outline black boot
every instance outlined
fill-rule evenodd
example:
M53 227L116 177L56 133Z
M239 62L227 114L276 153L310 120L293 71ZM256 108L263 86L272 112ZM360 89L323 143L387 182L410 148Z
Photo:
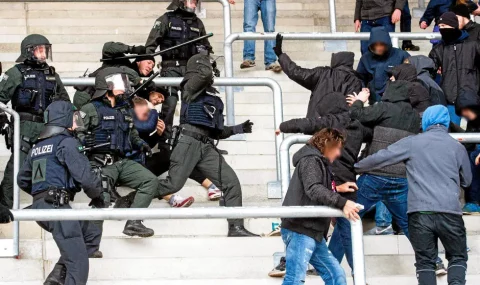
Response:
M413 44L412 41L406 40L404 40L402 45L402 49L406 51L420 51L420 47Z
M89 258L103 258L103 253L100 251L98 250L94 252L90 254L89 253Z
M63 285L65 284L66 274L66 266L62 264L57 263L54 267L53 269L46 279L44 283L44 285Z
M255 234L245 229L246 228L242 225L229 225L228 237L258 237L260 236Z
M134 199L135 199L136 191L132 191L132 192L125 196L118 198L115 202L114 208L130 208L133 203Z
M144 226L141 220L128 220L126 224L123 233L126 235L131 236L146 237L150 237L154 235L154 231L151 229Z

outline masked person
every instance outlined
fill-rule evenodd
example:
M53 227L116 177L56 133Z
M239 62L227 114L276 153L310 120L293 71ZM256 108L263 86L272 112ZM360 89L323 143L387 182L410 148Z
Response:
M213 70L209 55L194 55L188 62L186 74L181 83L182 93L182 104L180 122L180 129L177 142L173 149L170 159L171 164L167 178L159 181L159 197L178 192L182 188L194 169L198 170L222 190L223 194L220 204L227 207L242 207L242 195L240 183L234 171L225 160L216 147L214 140L226 138L234 134L251 133L253 124L249 121L232 127L224 126L223 103L218 95L218 91L213 87ZM257 236L245 229L243 220L229 220L229 227L228 236Z
M205 27L203 23L194 12L200 8L200 0L173 0L171 4L167 7L168 12L157 19L145 43L147 53L154 53L158 46L163 50L197 38L206 35ZM207 38L203 40L162 54L161 70L161 77L182 77L185 75L187 62L192 56L201 52L208 53L212 52L212 48ZM163 136L166 140L171 137L171 132L175 110L178 100L178 89L174 87L169 87L169 93L164 102L162 106L162 112L166 126L166 130ZM165 143L161 146L166 148Z
M447 12L442 15L438 22L442 38L442 42L435 46L428 56L434 61L436 69L442 74L442 79L440 84L445 94L451 121L459 126L461 117L456 115L455 110L455 105L458 95L467 90L478 93L479 89L480 73L480 67L478 63L480 60L480 43L475 40L468 40L469 35L466 30L459 30L459 23L456 15L452 12Z
M109 67L126 67L130 69L135 73L137 78L134 83L138 85L142 82L140 77L148 77L152 75L155 62L154 56L146 56L138 57L133 62L128 59L119 59L104 61L101 67L88 75L88 77L94 77L103 69ZM123 57L127 54L145 54L147 49L143 46L132 46L117 42L108 42L104 44L102 51L102 59L111 59ZM73 98L73 103L77 109L79 109L89 102L95 91L94 86L74 86L76 91ZM137 94L144 98L148 99L151 92L155 92L155 84L150 84L142 90ZM86 72L83 77L87 76Z
M6 104L11 101L12 107L20 116L20 166L22 165L26 155L44 127L43 113L50 104L54 101L61 100L70 101L69 97L60 79L60 77L55 71L54 67L48 65L47 61L52 60L52 47L48 39L41 35L33 34L26 37L21 44L21 54L16 61L18 64L6 71L0 82L0 102ZM13 202L13 154L12 154L5 170L4 177L0 187L0 202L11 209Z
M23 190L33 196L32 209L72 209L69 203L82 188L87 195L92 200L90 204L102 209L106 205L105 198L109 196L102 187L102 179L100 173L92 171L89 161L83 153L83 148L79 142L74 136L73 132L83 124L80 113L73 111L73 105L69 102L58 101L49 105L45 112L46 124L37 142L29 152L23 165L18 174L18 186ZM99 228L94 224L88 221L41 221L37 223L45 230L51 233L61 253L61 257L48 277L44 284L49 285L63 284L68 285L83 285L87 282L89 270L89 257L101 255L99 248L101 233Z
M364 83L370 90L370 93L374 96L370 96L370 103L372 104L381 100L381 98L384 92L389 78L388 71L391 68L401 64L410 56L406 51L393 47L389 33L384 27L374 27L370 33L370 38L368 42L368 50L362 55L356 71L363 77Z
M158 185L157 177L140 164L125 157L127 153L137 149L151 156L151 149L148 144L139 137L138 131L134 128L132 111L128 103L126 103L128 95L132 92L129 79L125 70L117 67L109 67L100 71L95 78L95 93L90 103L83 106L81 111L85 114L83 118L85 127L79 136L85 147L92 149L87 152L92 165L101 168L102 172L109 180L109 184L112 188L117 184L126 186L137 190L132 208L147 208L156 192ZM123 233L130 236L150 237L154 234L153 230L144 226L141 221L130 221L126 223Z

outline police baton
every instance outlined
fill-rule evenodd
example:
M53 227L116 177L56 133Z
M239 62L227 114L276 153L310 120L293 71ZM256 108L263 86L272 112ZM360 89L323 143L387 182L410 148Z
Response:
M105 62L124 59L138 58L147 57L152 57L163 54L163 53L174 50L179 48L202 40L213 36L213 33L210 33L205 35L194 39L163 50L151 54L133 55L125 56L121 57L111 58L100 59L101 62Z
M108 143L104 143L90 147L86 148L83 148L83 151L90 151L90 150L102 147L107 146L111 144L110 142L106 142Z

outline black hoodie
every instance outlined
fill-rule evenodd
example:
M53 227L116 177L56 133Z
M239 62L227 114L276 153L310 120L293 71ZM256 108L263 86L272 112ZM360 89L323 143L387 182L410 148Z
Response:
M296 168L294 172L282 206L325 206L334 207L342 210L348 200L332 190L332 175L329 168L329 163L319 150L312 146L307 144L298 151L293 157L293 163ZM282 221L282 228L306 235L320 242L326 237L330 223L331 218L284 218Z
M302 68L292 61L287 54L283 53L279 58L279 62L282 67L285 74L291 79L305 88L312 91L307 112L307 118L315 118L319 116L316 113L316 107L323 97L334 92L338 92L346 96L355 92L360 92L362 88L362 81L357 73L353 70L354 58L354 53L350 52L340 52L332 55L331 67L317 67L312 69Z

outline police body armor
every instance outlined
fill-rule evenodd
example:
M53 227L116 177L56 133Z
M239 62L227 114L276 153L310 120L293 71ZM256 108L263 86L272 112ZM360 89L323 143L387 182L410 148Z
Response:
M194 15L188 17L174 12L167 12L168 22L168 32L162 39L160 43L161 49L166 49L194 39L200 37L200 31L198 18ZM195 44L189 45L162 54L162 60L187 60L198 52Z
M92 101L97 111L99 121L98 126L94 128L95 144L98 145L109 143L111 144L103 147L95 148L94 153L117 154L123 156L128 152L132 151L132 147L130 139L130 134L133 127L133 118L129 108L111 108L101 101Z
M56 91L56 79L54 70L47 65L45 68L36 68L23 64L17 64L16 66L22 74L22 83L16 91L12 103L13 109L21 113L28 113L34 115L31 120L34 121L43 122L43 111L53 102Z
M73 179L64 165L62 165L56 156L57 149L60 143L65 139L71 137L69 136L60 134L40 141L31 149L32 167L32 195L38 194L52 188L69 190L74 193L76 187Z
M205 127L213 131L221 132L224 128L224 118L223 113L224 105L220 97L206 91L204 93L198 96L193 102L187 103L182 100L180 123L183 124L187 123L192 125L201 126Z

